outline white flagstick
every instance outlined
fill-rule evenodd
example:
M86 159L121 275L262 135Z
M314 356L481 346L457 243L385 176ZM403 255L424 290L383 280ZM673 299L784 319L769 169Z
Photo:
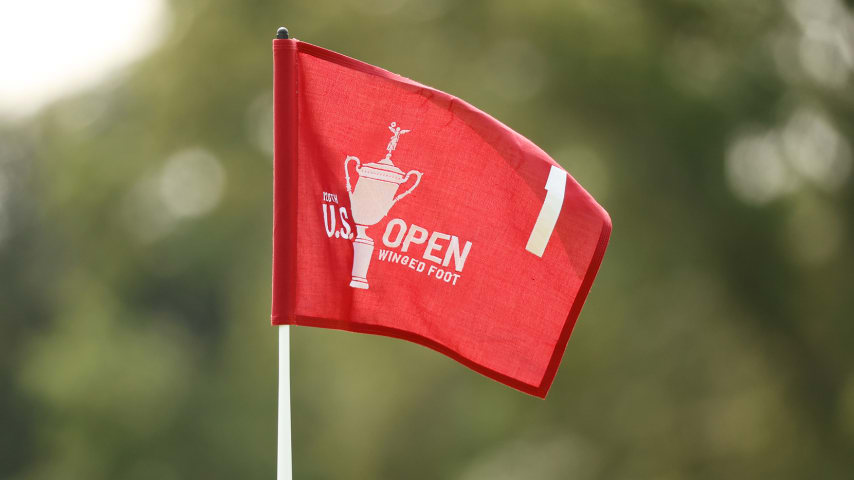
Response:
M278 400L278 442L277 465L277 480L292 480L291 427L290 396L289 328L288 324L277 327L279 331Z
M278 388L278 429L277 452L277 480L292 480L291 417L290 394L289 325L282 325L278 327L279 335ZM286 27L278 27L276 39L289 39L289 33Z

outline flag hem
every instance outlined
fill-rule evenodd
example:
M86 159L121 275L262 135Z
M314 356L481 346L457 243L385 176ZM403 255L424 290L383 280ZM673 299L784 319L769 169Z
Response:
M592 285L600 267L609 241L612 228L610 217L606 213L599 239L581 285L568 315L567 320L559 337L547 368L538 390L541 394L536 394L544 399L555 377L570 337Z
M285 293L281 299L276 293L280 285L296 282L297 273L295 252L287 246L296 244L297 234L298 189L297 176L299 158L296 140L298 136L298 110L297 91L298 69L297 41L291 39L285 40L278 39L273 41L274 63L274 148L273 191L274 199L273 230L272 312L287 311L296 308L295 290L284 288ZM286 200L280 202L280 197Z

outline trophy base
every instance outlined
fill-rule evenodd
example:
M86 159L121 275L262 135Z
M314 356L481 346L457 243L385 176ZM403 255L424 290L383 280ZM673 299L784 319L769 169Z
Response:
M357 235L353 243L354 253L354 258L351 278L350 287L367 290L369 287L367 280L367 274L369 266L374 249L374 241L366 235L367 226L356 224Z

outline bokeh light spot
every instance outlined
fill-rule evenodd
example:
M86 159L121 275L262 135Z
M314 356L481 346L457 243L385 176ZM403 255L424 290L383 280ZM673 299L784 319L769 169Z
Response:
M837 190L846 182L851 170L851 150L846 141L825 116L814 110L803 107L792 115L782 132L782 142L787 160L797 173L827 190Z
M738 138L730 145L726 160L726 171L729 185L734 194L747 203L757 205L763 205L792 190L796 185L797 179L790 171L784 160L775 133L765 133L763 134L747 134Z
M207 213L217 205L221 197L225 182L225 173L218 160L208 151L198 148L182 151L169 158L161 174L159 184L161 197L164 204L175 217L194 217Z
M35 112L42 106L61 96L101 81L105 75L147 53L159 44L167 30L168 8L164 0L81 0L73 2L54 0L3 1L0 7L0 57L3 63L3 73L0 77L0 116L18 117Z
M214 155L202 148L192 148L177 152L167 159L163 168L155 174L148 175L139 180L129 192L124 200L121 213L126 227L136 238L144 243L156 240L171 232L177 225L179 220L200 216L212 211L220 201L225 186L226 174Z

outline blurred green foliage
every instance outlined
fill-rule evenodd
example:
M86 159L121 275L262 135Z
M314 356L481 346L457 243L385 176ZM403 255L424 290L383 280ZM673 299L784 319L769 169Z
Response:
M275 466L276 334L269 325L272 173L272 36L281 23L298 38L367 61L466 99L530 138L559 160L609 211L615 224L611 244L548 399L542 402L495 383L427 349L387 338L299 328L292 332L295 479L504 479L849 478L854 468L854 256L851 227L854 217L850 143L854 129L854 24L850 7L839 0L756 1L716 0L600 1L313 0L301 2L174 0L166 39L155 53L89 91L61 100L32 118L0 127L0 477L14 479L86 479L273 478Z

